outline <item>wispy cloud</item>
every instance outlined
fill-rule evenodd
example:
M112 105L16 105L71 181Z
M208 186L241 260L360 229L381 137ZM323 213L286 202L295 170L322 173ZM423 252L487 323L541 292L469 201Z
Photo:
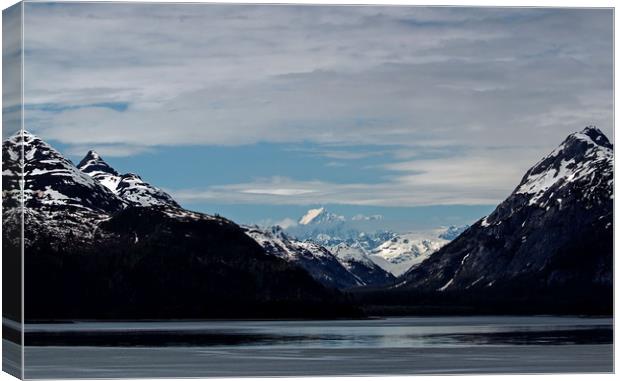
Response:
M526 156L537 157L535 148L528 150L530 155L516 155L519 151L514 150L488 150L472 152L462 156L431 160L402 161L384 165L384 169L393 174L383 181L379 180L367 183L338 183L315 180L301 180L283 177L261 178L251 182L214 186L203 189L183 189L171 190L174 196L184 202L205 202L292 205L335 204L389 206L462 205L473 205L494 204L506 197L516 185L527 168L533 164ZM510 158L510 161L502 161L497 158Z

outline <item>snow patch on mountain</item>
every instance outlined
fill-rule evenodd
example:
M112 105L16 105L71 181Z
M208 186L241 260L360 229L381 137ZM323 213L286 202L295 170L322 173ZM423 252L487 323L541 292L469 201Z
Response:
M367 251L363 249L360 245L349 245L342 243L335 246L330 247L329 249L347 268L351 268L354 263L360 263L364 264L368 266L372 266L376 265L374 261L370 257Z
M375 262L388 271L396 276L400 276L414 266L421 263L433 253L445 245L449 240L439 238L436 234L425 235L420 233L411 233L399 235L381 244L371 252L371 258L375 259L379 259L383 260Z
M93 150L90 150L78 165L78 169L87 174L115 193L118 185L121 180L119 174L102 159L98 153Z
M598 168L613 164L613 148L601 132L596 127L588 127L582 131L571 134L565 141L531 168L526 174L514 193L528 195L529 199L529 205L548 206L545 202L562 189L572 183L581 181L592 182ZM554 192L544 198L552 187ZM585 197L590 193L586 191Z
M11 157L20 157L19 150L23 149L24 157L24 165L23 169L24 181L23 197L25 205L30 207L43 206L57 207L66 206L89 209L96 211L116 210L122 203L112 195L108 190L93 179L80 171L68 160L63 157L60 153L38 137L26 131L22 133L16 134L3 143L3 154L7 154Z
M359 244L350 245L343 243L329 248L329 249L349 271L355 275L367 285L371 285L376 286L389 284L395 281L395 277L378 264L379 260L371 258L368 252Z
M99 154L91 150L86 155L78 165L79 170L96 180L109 189L130 205L144 207L151 206L155 206L179 208L180 207L172 197L162 190L142 180L138 175L130 173L121 175L104 161Z
M328 212L324 206L320 208L311 209L303 216L298 220L299 224L289 224L286 228L287 234L295 238L300 241L312 241L326 247L333 247L341 243L345 243L349 245L360 244L364 249L369 250L375 247L386 240L393 237L394 233L387 231L359 231L358 223L362 222L379 220L378 216L367 217L362 215L358 215L350 220L343 216Z
M185 210L179 207L168 195L145 183L135 175L119 175L95 151L90 151L80 164L81 170L59 152L38 137L26 131L21 131L2 142L3 170L3 217L20 223L21 215L14 212L21 210L18 206L23 202L23 213L25 222L30 226L25 235L25 241L29 243L43 236L69 237L76 245L80 242L87 242L94 237L100 223L108 220L116 213L135 205L148 206L166 206L160 210L169 217L181 220L224 220L217 217ZM23 174L23 199L21 190L22 168L20 162L22 149L24 153Z
M129 173L121 176L121 177L116 189L118 196L134 205L141 206L170 206L178 208L179 206L170 195L156 187L155 187L144 181L136 174Z
M339 261L337 257L326 248L317 243L308 241L304 242L298 241L288 236L278 225L267 229L260 228L257 226L245 226L244 228L247 235L261 245L267 254L272 255L293 263L303 268L316 280L328 287L342 289L365 285L364 281L352 273Z
M38 137L26 131L21 131L2 142L3 170L3 218L14 221L20 227L22 215L15 211L23 211L24 223L30 227L24 232L24 239L27 245L40 236L45 235L60 237L70 237L75 243L87 241L92 236L97 223L109 218L110 214L123 209L123 202L115 194L95 180L80 171L57 151ZM21 236L10 233L7 239ZM23 151L23 167L21 161Z
M357 230L365 228L359 226L359 222L383 220L383 216L379 215L368 216L359 214L349 219L328 212L325 207L311 209L299 220L299 224L286 230L289 235L301 241L312 241L330 249L347 266L367 266L369 260L382 269L394 275L399 276L425 259L448 242L461 234L468 226L453 226L417 232L411 232L401 235L385 230L373 230L369 231Z

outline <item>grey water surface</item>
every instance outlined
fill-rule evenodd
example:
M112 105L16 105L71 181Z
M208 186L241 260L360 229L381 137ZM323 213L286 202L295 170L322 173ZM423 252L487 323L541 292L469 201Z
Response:
M479 316L475 317L414 317L361 320L294 321L69 322L58 324L26 324L25 378L199 377L254 376L387 375L489 373L613 372L613 320L609 318L591 318L544 316Z

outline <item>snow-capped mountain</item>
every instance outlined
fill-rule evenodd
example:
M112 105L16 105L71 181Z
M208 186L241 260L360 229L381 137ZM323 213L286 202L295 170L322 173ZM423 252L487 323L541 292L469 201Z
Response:
M79 171L71 162L63 157L60 153L36 136L24 131L22 144L22 136L18 133L3 143L3 153L16 158L16 152L24 147L24 202L26 207L35 208L58 209L68 207L104 212L113 212L122 208L122 201L116 197L105 187L95 180Z
M561 196L574 190L580 190L579 202L599 203L610 199L613 194L613 174L610 170L613 166L613 146L605 136L596 127L588 127L582 131L572 134L556 149L536 164L527 172L514 193L524 195L529 198L528 206L534 205L543 208L550 207L550 203L563 203Z
M36 136L25 131L16 134L4 141L2 147L3 163L4 167L3 172L3 201L7 206L18 205L23 201L24 208L24 220L28 227L25 232L26 242L30 242L38 235L46 235L63 234L86 240L91 236L95 225L124 207L123 201L98 182L80 171L68 160L52 147ZM3 218L9 220L22 217L13 213L18 208L3 208ZM23 200L20 185L22 171L19 164L22 150L24 155L23 180Z
M333 247L342 243L352 246L359 245L366 250L370 250L387 240L392 238L395 234L388 231L362 231L358 229L355 223L362 221L378 221L382 219L382 216L369 216L357 215L349 220L344 216L329 212L325 207L308 210L305 215L300 218L298 224L287 228L286 233L290 236L300 241L311 241L326 247Z
M84 173L96 180L109 189L130 205L139 206L157 206L179 208L179 205L174 201L170 195L160 189L149 184L141 179L138 175L130 173L121 175L104 161L99 154L91 150L87 154L78 164L78 168Z
M600 130L588 126L582 131L569 135L564 142L530 169L509 197L488 216L478 221L454 240L433 254L425 261L405 274L396 288L443 293L450 292L468 293L469 297L502 297L502 300L539 300L540 304L557 303L599 303L611 305L611 287L613 279L613 146Z
M435 234L424 235L419 233L410 233L395 236L391 239L386 241L371 251L371 258L377 261L383 268L396 276L400 276L414 266L419 264L450 241L440 238Z
M370 251L382 243L395 237L395 233L388 231L381 231L363 232L343 225L337 228L330 228L307 231L301 231L295 228L286 230L297 239L315 242L327 247L333 247L341 244L345 244L351 246L359 246L365 250Z
M437 250L464 231L468 226L441 228L423 232L414 232L403 234L399 234L386 230L362 231L358 229L357 222L374 221L382 221L383 217L379 215L366 216L359 214L349 219L343 216L328 212L324 207L309 210L304 216L299 219L299 224L285 229L288 235L300 241L309 241L314 242L330 249L334 254L341 253L347 257L348 265L352 266L357 259L369 259L385 271L394 275L399 276L428 257ZM363 260L355 265L361 269L367 266ZM359 255L347 255L355 253Z
M360 279L362 279L365 285L383 285L391 283L396 279L389 271L384 269L388 266L379 258L372 258L364 248L359 245L349 245L342 243L335 246L328 248L348 270ZM382 263L381 267L378 263Z
M116 189L117 194L123 199L134 205L141 206L165 206L178 208L179 206L172 198L170 195L144 181L136 174L129 173L122 175Z
M299 225L311 225L335 223L343 222L347 219L343 216L328 212L324 207L319 207L321 208L311 209L303 216L298 221Z
M276 226L269 229L262 229L256 226L248 226L245 233L252 238L264 248L267 253L286 260L303 268L309 273L318 281L324 285L331 288L344 289L367 284L366 282L351 272L339 261L337 257L324 247L318 244L311 242L301 242L288 237L280 227Z
M77 166L79 170L88 175L112 191L115 192L120 180L120 176L118 172L107 164L96 151L90 150Z

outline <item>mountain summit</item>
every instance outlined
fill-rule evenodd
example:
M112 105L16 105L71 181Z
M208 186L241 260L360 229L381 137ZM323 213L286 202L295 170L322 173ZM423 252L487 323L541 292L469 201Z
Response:
M142 180L138 175L130 173L121 175L113 168L106 163L97 152L90 150L77 166L84 173L96 180L109 189L126 202L131 205L138 206L158 206L180 208L179 204L168 194L162 190Z
M115 191L119 181L119 173L106 163L97 152L90 150L77 166L80 170L95 179L112 191Z
M81 169L92 173L97 172L106 173L115 175L119 175L116 171L105 162L97 152L93 150L89 150L85 157L83 158L77 166Z
M301 217L298 223L301 225L312 225L328 223L344 222L346 217L339 215L335 214L327 211L323 206L319 208L313 209L308 210L305 215Z
M544 207L548 206L551 197L561 201L560 195L571 191L571 189L584 190L582 197L589 198L596 196L608 198L612 195L613 187L607 186L601 181L613 182L612 164L613 160L613 147L607 138L600 130L594 127L588 127L581 131L569 135L565 141L557 148L532 167L525 175L513 194L521 194L529 198L529 203ZM602 190L602 194L595 194L594 189ZM601 202L599 198L591 202Z
M543 305L591 305L602 308L610 307L613 276L613 146L599 129L588 127L582 131L569 135L564 142L530 169L509 197L488 216L478 221L454 240L404 275L396 288L404 290L467 295L468 300L491 298L516 306L519 302Z
M23 169L24 185L23 197L25 206L32 209L55 210L70 208L100 212L113 212L122 209L122 201L114 196L106 187L80 171L57 151L38 137L26 131L18 133L3 142L3 162L9 166L5 169L13 174L20 174L19 161L23 150L24 165Z

